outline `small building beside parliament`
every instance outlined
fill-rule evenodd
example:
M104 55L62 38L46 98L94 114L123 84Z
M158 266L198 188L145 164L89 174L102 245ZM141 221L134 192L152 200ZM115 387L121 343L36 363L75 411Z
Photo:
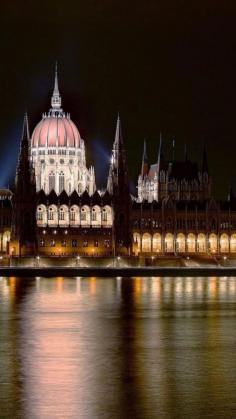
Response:
M186 149L182 161L176 160L173 153L172 160L166 159L163 150L163 142L160 136L158 157L154 158L153 164L149 165L145 143L142 157L140 174L137 180L137 196L132 196L129 190L128 167L120 120L118 116L106 188L102 192L97 190L95 169L87 166L85 143L69 114L64 112L58 86L58 77L56 68L54 86L49 113L44 114L30 136L27 114L24 117L23 130L16 173L14 190L0 189L0 253L15 257L40 255L49 256L75 256L112 257L121 255L128 256L147 256L189 254L236 254L236 201L231 190L226 201L217 201L213 198L211 190L212 182L208 166L206 146L203 146L201 164L190 161Z

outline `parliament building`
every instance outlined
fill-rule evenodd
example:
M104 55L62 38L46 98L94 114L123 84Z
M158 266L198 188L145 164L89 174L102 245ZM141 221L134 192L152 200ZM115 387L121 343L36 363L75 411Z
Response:
M137 186L137 196L130 194L127 160L124 141L122 136L120 119L118 115L107 182L102 192L97 189L95 171L93 167L88 167L86 161L86 145L69 113L64 112L58 86L58 77L56 68L54 86L50 110L44 114L30 136L27 114L24 117L23 130L16 173L14 190L0 189L0 254L12 257L35 256L67 257L82 256L100 257L129 256L187 255L196 254L203 255L236 254L236 201L231 190L226 201L216 201L211 193L212 181L208 166L206 146L203 147L201 163L192 162L185 151L182 161L176 160L173 153L172 159L168 160L163 151L162 135L160 136L159 151L153 162L149 164L145 142Z

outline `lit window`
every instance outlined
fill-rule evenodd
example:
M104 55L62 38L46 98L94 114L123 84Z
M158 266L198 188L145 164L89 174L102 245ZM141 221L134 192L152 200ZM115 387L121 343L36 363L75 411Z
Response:
M64 173L62 172L60 172L59 177L59 193L61 193L65 188L65 182Z

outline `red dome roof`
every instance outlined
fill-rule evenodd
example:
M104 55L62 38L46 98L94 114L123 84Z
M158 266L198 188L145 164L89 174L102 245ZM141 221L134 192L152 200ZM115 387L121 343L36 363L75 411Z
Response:
M72 147L76 148L80 146L80 135L78 130L74 123L70 119L69 117L64 114L55 115L49 114L40 121L33 131L31 143L31 147Z

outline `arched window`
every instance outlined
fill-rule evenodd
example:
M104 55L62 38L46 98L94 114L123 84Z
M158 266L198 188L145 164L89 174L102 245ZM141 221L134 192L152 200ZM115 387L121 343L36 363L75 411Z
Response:
M195 252L195 235L193 233L189 233L187 239L187 248L188 252L193 253Z
M185 235L183 233L179 233L177 236L176 243L176 251L180 253L184 253L185 251Z
M236 234L232 234L231 236L230 243L230 250L232 253L236 252Z
M162 248L161 243L161 235L159 233L155 233L153 236L153 251L156 252L161 252Z
M169 233L167 233L165 237L165 250L167 253L171 253L174 252L174 241L173 234Z
M65 180L64 173L61 171L59 175L59 195L65 188Z
M58 224L58 211L56 205L50 205L48 209L48 225L52 227L53 226L57 226Z
M100 227L101 225L101 210L100 206L96 205L92 207L92 214L91 212L92 220L92 226L95 227Z
M50 172L49 175L49 192L52 192L50 191L55 190L55 174L52 172Z
M36 219L37 217L37 225L40 227L46 227L47 223L47 210L46 206L41 204L37 208Z
M142 239L142 251L145 252L151 252L151 235L148 233L144 233Z
M229 236L226 234L222 234L220 237L220 252L224 253L228 253L229 251Z
M215 253L217 252L217 238L216 234L212 234L214 233L210 234L209 239L209 248L210 252Z
M70 209L70 225L73 226L78 226L80 224L79 207L77 205L73 205Z
M65 227L67 227L69 224L69 211L67 206L66 205L62 205L61 207L60 205L59 212L59 225Z
M11 235L10 231L5 231L3 234L3 241L2 243L3 247L2 249L5 253L8 249L8 248L10 240L10 235Z
M82 194L82 185L80 182L78 185L78 193L81 194Z
M85 227L86 226L90 226L90 208L86 205L84 205L81 209L81 226Z
M141 238L139 233L135 232L134 234L133 232L133 251L136 255L137 254L140 252L141 248Z
M206 251L206 238L205 234L201 233L199 233L197 238L197 242L198 252L201 253L205 253Z
M109 205L105 205L102 209L102 225L106 227L111 227L112 225L112 209Z

